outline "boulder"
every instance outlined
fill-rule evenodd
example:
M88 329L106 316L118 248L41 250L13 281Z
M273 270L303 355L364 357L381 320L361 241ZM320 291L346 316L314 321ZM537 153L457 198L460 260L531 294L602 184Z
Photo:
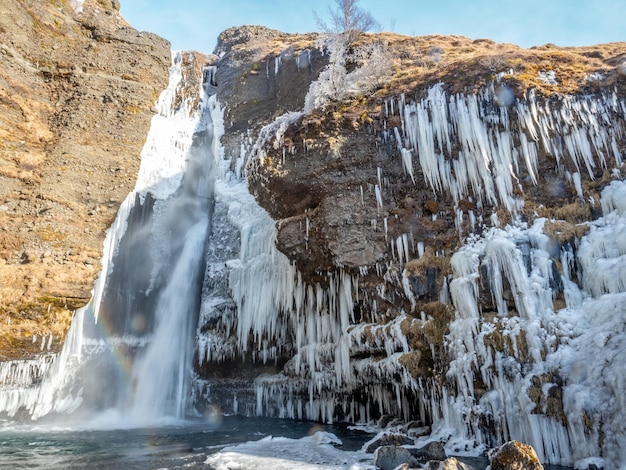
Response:
M430 461L431 460L442 461L446 460L447 456L445 450L443 446L440 442L435 441L429 443L423 447L415 449L410 449L412 456L419 461L422 462Z
M428 462L424 468L424 470L471 470L473 468L464 463L459 461L455 457L451 457L441 461L435 461L435 460Z
M380 447L387 446L391 446L414 445L414 440L406 435L398 434L385 434L381 436L376 438L369 443L366 448L365 451L369 453L374 453L376 449Z
M411 452L406 448L392 445L390 446L385 446L378 448L375 454L375 465L382 470L393 470L401 465L406 464L410 467L416 467L419 463L411 454Z
M543 467L533 447L527 444L517 441L509 441L498 448L494 449L489 452L489 457L491 470L543 470Z

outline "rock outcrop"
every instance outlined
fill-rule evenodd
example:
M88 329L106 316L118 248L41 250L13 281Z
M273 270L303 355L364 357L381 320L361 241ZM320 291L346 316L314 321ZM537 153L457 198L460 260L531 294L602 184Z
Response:
M543 466L540 462L534 449L529 445L516 441L509 441L498 448L493 450L489 453L490 465L491 470L543 470Z
M167 82L170 59L169 43L153 34L137 32L120 16L118 0L52 1L5 0L0 8L0 359L24 357L40 349L40 340L35 343L33 336L47 337L53 348L61 344L73 310L87 303L99 266L105 231L113 220L119 205L134 185L140 160L139 155L150 125L153 104Z

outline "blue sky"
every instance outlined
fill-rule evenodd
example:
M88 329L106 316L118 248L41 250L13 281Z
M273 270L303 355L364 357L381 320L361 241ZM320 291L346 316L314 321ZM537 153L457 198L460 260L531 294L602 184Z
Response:
M360 0L359 5L373 14L384 30L408 35L453 34L475 38L488 38L501 42L507 42L526 47L551 43L561 46L590 45L600 43L626 40L626 0ZM124 17L137 29L156 33L171 41L173 49L194 49L208 53L213 51L219 33L228 27L249 24L258 24L288 32L308 32L317 30L313 15L313 9L323 17L332 0L305 1L299 0L121 0L121 10Z

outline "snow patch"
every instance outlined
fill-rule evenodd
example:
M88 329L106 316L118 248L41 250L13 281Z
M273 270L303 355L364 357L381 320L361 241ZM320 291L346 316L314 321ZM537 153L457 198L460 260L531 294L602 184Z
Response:
M542 82L548 85L557 85L558 83L555 72L553 71L539 71L537 75L537 79Z
M224 448L218 453L211 456L204 462L217 470L264 470L270 468L276 470L367 470L374 470L373 456L362 451L348 452L337 449L334 445L341 445L341 441L333 434L325 432L318 432L310 436L299 439L293 439L269 436L261 440Z
M74 10L75 13L78 14L83 12L83 10L84 0L70 0L70 4Z

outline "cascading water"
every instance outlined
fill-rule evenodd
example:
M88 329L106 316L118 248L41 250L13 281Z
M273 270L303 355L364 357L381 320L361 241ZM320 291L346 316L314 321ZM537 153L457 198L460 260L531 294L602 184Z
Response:
M107 411L110 420L119 417L118 425L138 425L157 422L165 418L182 419L192 411L189 401L195 330L199 311L205 248L210 223L213 200L213 168L215 161L211 112L217 109L214 99L209 98L209 82L199 90L191 89L189 102L180 99L186 86L184 74L185 61L195 64L195 55L176 54L171 71L170 84L158 102L159 113L154 119L142 156L142 163L135 191L128 196L107 236L102 274L96 285L92 302L76 314L62 353L41 377L41 386L3 392L3 409L11 415L24 408L35 419L53 412L72 412L79 416ZM200 99L196 110L191 103L198 95Z
M130 366L128 380L121 385L114 408L121 411L127 420L136 423L154 423L165 417L181 419L191 412L189 397L194 346L193 341L198 315L204 260L203 255L210 224L213 192L212 177L214 161L213 148L213 126L207 88L192 91L200 94L200 106L198 110L190 109L183 103L174 113L191 115L183 127L194 125L187 148L170 156L158 147L155 153L166 160L184 157L184 175L174 175L178 179L182 178L182 186L166 197L158 195L151 209L153 213L149 225L140 219L138 225L129 225L124 236L134 238L134 245L145 243L146 232L150 234L151 253L119 249L113 259L113 271L108 274L107 283L124 286L117 292L117 298L108 303L112 295L105 285L98 321L124 325L123 338L131 337L131 342L121 341L128 349ZM117 306L140 294L144 297L133 309L120 311ZM143 260L135 255L152 255L149 274ZM118 271L114 269L118 258L125 261L125 269ZM137 282L150 282L143 290L137 289ZM172 80L170 87L186 86L179 81ZM174 147L181 144L180 136L174 136ZM147 187L144 191L153 198L153 188ZM114 346L114 351L119 355L120 344ZM164 106L172 106L173 102L164 101ZM184 59L179 55L174 62L180 62ZM110 314L113 318L103 318Z
M183 187L167 208L161 224L167 237L165 251L170 253L169 260L164 266L169 272L165 274L164 288L159 289L154 316L154 330L144 351L135 359L131 384L133 398L130 405L130 413L141 421L153 422L164 416L183 418L189 411L190 381L194 348L193 341L196 325L202 279L200 275L204 270L203 256L209 227L212 191L210 179L211 165L213 158L210 152L212 137L211 121L201 119L200 124L204 129L196 130L190 153L191 157L184 178Z

